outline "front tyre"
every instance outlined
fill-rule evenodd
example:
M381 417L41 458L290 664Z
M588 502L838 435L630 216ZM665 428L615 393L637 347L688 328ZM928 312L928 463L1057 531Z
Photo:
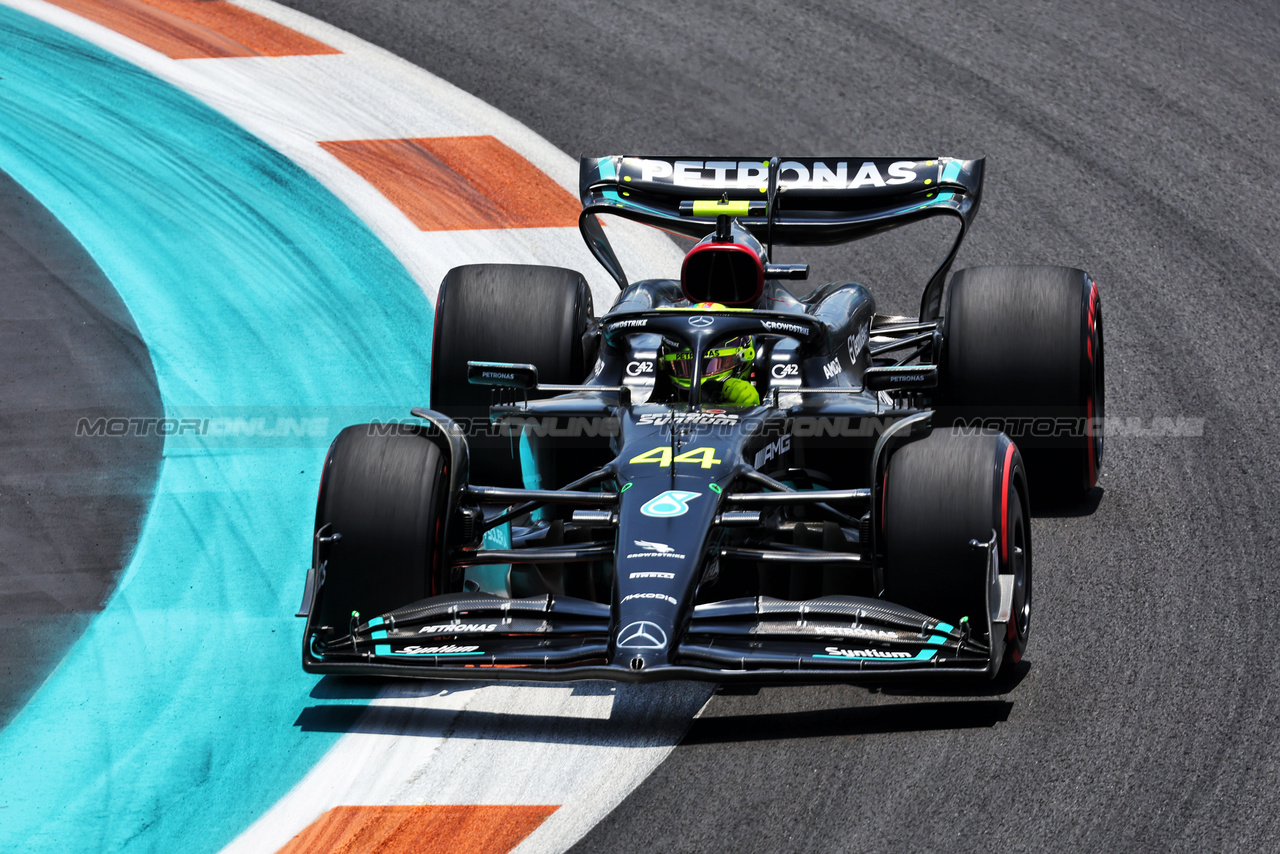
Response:
M324 574L316 607L316 625L333 627L339 635L346 633L352 611L358 611L365 620L444 591L446 570L442 552L444 523L447 511L445 456L421 427L388 425L365 425L346 427L332 443L324 465L316 515L316 530L333 539L325 546Z
M935 429L928 437L905 445L889 459L882 493L883 509L884 598L958 626L966 618L976 632L985 632L989 602L994 609L1001 603L1001 575L1012 589L1010 616L1003 638L990 638L994 642L1004 641L1003 663L1018 662L1025 651L1031 620L1032 590L1032 557L1025 469L1018 449L1005 434L990 432L967 434L954 430ZM987 549L974 547L973 542L987 543L995 536L994 567Z

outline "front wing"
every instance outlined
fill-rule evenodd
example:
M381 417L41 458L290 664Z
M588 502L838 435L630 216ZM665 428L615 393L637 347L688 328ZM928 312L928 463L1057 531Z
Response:
M680 637L617 638L611 607L581 599L548 595L516 599L479 594L452 594L430 598L353 626L350 633L326 643L308 625L303 664L307 672L473 680L565 681L600 679L637 683L670 680L690 680L723 683L850 683L932 678L994 676L1003 650L972 637L967 620L957 627L883 600L842 595L797 602L759 596L697 605ZM667 648L667 663L646 665L628 650ZM1002 638L1001 624L987 624L984 637Z

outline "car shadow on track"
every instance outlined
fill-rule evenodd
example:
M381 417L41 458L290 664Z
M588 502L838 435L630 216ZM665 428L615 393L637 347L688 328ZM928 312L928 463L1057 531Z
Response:
M446 696L493 687L479 682L413 682L327 677L312 690L311 697L322 702L303 708L293 724L304 732L352 733L406 737L490 740L558 744L634 745L638 742L672 744L709 696L711 687L697 683L663 683L659 685L620 685L604 682L566 683L504 683L504 689L520 688L524 701L513 706L510 698L481 697L462 708ZM604 706L590 698L611 696L612 702ZM553 695L539 698L538 689L549 689ZM431 698L442 698L438 708ZM498 703L486 710L483 703ZM537 713L552 708L553 714Z
M540 715L387 705L333 705L304 707L294 724L304 732L349 733L406 737L490 740L567 744L634 744L636 731L644 722L638 720Z
M1031 504L1031 514L1033 518L1075 518L1089 516L1095 513L1105 495L1106 490L1098 485L1088 491L1082 498L1077 501L1066 502L1046 500L1038 500L1033 493Z
M682 745L689 745L866 735L908 732L989 728L1007 720L1013 707L1013 702L994 700L965 701L947 700L931 702L902 703L846 708L776 713L702 717L694 720L682 741Z

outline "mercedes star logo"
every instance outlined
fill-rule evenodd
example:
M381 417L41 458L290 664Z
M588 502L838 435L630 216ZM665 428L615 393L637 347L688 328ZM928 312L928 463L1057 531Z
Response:
M700 328L710 326L714 321L713 317L702 315L689 318L689 325Z
M662 628L650 621L638 621L629 624L621 630L618 636L618 646L627 648L656 649L664 648L667 644L667 637Z

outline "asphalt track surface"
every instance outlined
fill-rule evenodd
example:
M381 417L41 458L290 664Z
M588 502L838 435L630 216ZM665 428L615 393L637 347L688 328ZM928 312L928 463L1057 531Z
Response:
M0 728L9 722L82 631L110 593L131 552L154 489L163 441L159 435L124 435L94 442L75 434L81 420L159 418L163 411L149 354L122 299L82 247L41 204L0 171L0 363L7 367L0 376L0 563Z
M1036 521L1036 619L1027 662L1010 682L964 696L873 694L854 688L774 688L716 695L663 766L577 847L581 851L791 850L1272 850L1279 835L1277 678L1269 643L1277 601L1275 416L1277 227L1269 211L1276 192L1278 21L1269 4L1010 5L790 4L721 9L643 4L489 4L289 2L417 63L516 117L569 153L945 154L989 157L984 207L957 265L1054 262L1086 267L1102 284L1107 335L1110 415L1130 420L1109 437L1102 488L1088 505ZM71 460L71 472L102 479L90 495L59 493L37 454L18 453L16 422L49 416L43 400L112 391L92 381L66 384L67 363L113 360L135 373L121 382L139 402L107 401L144 416L159 406L131 330L71 247L41 235L39 252L12 237L24 229L51 231L41 212L26 208L3 219L5 283L40 280L64 292L30 312L5 296L4 498L28 487L31 499L4 505L4 561L30 547L70 585L48 599L6 586L1 632L28 631L20 616L56 613L72 633L129 550L155 449L135 448L131 461ZM912 241L889 240L778 258L813 261L815 279L854 278L872 285L886 309L911 310L927 263ZM90 571L58 534L59 502L94 504L105 491L115 521L88 529L101 549ZM70 311L78 293L90 292L100 318L63 335L46 325L38 359L10 357L15 333L36 334L35 317ZM27 657L0 697L16 707L23 682L47 667ZM29 420L28 446L57 457L56 436ZM28 632L14 647L46 648Z
M1280 467L1275 451L1279 234L1272 211L1278 188L1280 25L1271 3L998 4L808 3L734 5L566 2L483 4L381 0L288 0L290 5L398 53L512 115L570 153L987 155L984 207L957 264L1058 263L1087 268L1101 283L1106 329L1109 416L1127 419L1109 434L1102 486L1084 506L1035 520L1036 610L1029 657L1010 682L962 696L873 693L851 688L773 688L716 695L666 762L574 849L580 851L1053 850L1273 850L1280 833L1280 684L1271 643L1280 588L1275 521ZM854 278L872 285L885 309L911 310L927 266L915 242L893 240L810 253L816 280Z

